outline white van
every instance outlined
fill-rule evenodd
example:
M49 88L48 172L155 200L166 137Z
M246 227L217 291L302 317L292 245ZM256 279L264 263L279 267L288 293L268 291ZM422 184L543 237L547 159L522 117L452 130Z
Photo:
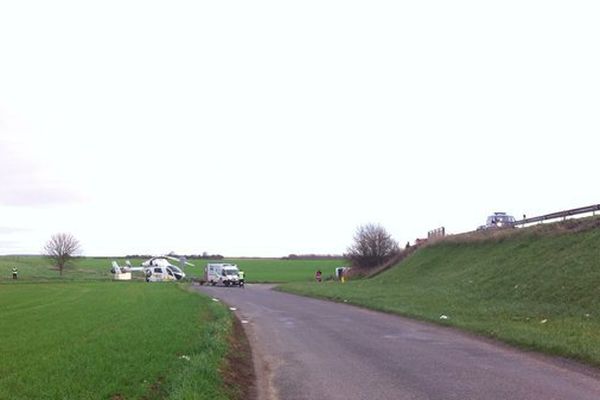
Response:
M204 282L208 283L214 286L218 284L221 284L225 286L240 286L239 273L238 265L226 263L210 263L206 265L204 272Z

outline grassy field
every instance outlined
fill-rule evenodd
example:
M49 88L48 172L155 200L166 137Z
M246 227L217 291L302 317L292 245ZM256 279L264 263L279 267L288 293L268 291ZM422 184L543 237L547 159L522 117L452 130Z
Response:
M232 318L227 308L200 295L186 291L186 284L145 284L141 273L137 282L111 282L110 258L79 258L61 274L44 258L39 256L2 256L0 260L0 391L0 399L218 399L244 398L243 388L236 388L223 379L249 382L252 378L250 372L239 370L241 362L248 362L248 356L243 354L244 342L232 341ZM295 282L310 281L318 268L327 276L340 264L339 260L230 259L217 262L234 262L245 271L248 282ZM189 277L200 277L207 260L190 260L197 266L184 268ZM223 373L227 360L226 353L236 347L236 363ZM13 265L19 269L19 279L13 282L11 272ZM138 265L144 260L132 259L133 265ZM123 266L125 259L115 259Z
M224 391L224 383L219 372L228 348L227 339L232 326L228 309L176 284L162 284L152 285L134 282L56 283L0 284L0 399L227 399L231 393Z
M272 283L295 282L306 282L314 279L315 272L319 269L323 272L324 277L329 275L333 275L336 267L345 265L344 260L292 260L270 259L230 259L217 262L230 262L238 265L238 267L246 273L246 280L251 283ZM201 276L203 267L207 262L203 260L193 262L198 266L197 269L189 268L186 271L193 269L196 276Z
M60 277L59 271L53 267L49 261L45 258L40 256L0 256L0 282L4 281L8 281L12 279L11 271L12 267L17 267L19 272L19 281L31 282L50 281L71 281L94 280L107 280L111 279L110 266L111 259L89 258L78 258L73 264L66 267Z
M330 282L322 284L310 283L293 283L282 286L283 290L358 304L371 308L459 327L527 348L570 357L600 366L600 219L590 219L530 228L496 234L466 235L423 248L396 267L372 279L352 281L345 284ZM439 319L443 314L449 319Z
M344 264L343 260L292 260L270 259L228 259L219 261L197 260L189 260L196 266L192 267L188 266L184 269L189 277L202 277L204 265L209 262L228 262L237 264L240 268L246 272L246 280L253 283L311 281L317 269L321 269L325 277L333 274L335 268ZM65 269L62 278L47 260L39 256L2 256L0 260L0 282L12 279L11 270L14 265L19 268L19 281L31 282L50 281L110 280L112 276L110 272L111 259L99 258L79 258L69 267ZM144 259L131 259L132 265L139 265ZM121 258L116 258L120 265L124 265L125 259ZM136 278L143 280L143 275L139 273Z

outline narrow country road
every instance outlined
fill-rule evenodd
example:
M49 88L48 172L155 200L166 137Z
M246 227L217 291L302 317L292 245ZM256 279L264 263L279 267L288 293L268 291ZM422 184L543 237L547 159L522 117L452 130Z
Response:
M514 400L526 399L537 400L600 400L600 377L597 370L566 361L524 352L461 333L455 330L350 306L272 291L268 285L247 285L246 289L217 287L200 287L201 291L237 309L236 313L243 322L253 347L260 400L447 400L451 399Z

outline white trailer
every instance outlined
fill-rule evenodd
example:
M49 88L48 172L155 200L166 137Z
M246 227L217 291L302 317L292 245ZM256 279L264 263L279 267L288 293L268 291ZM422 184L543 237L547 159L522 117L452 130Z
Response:
M238 265L226 263L208 263L204 270L204 282L214 286L218 284L226 286L240 286L239 272Z

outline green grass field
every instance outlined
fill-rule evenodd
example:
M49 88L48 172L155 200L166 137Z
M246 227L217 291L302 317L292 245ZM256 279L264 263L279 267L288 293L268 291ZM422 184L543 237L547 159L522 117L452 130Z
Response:
M133 282L58 283L0 284L0 399L229 399L219 372L228 348L227 340L231 327L231 318L226 308L177 284L148 284Z
M394 268L372 279L358 280L345 283L329 282L323 284L309 283L293 283L283 286L282 290L357 304L376 309L459 327L527 348L570 357L600 366L600 227L600 219L562 223L497 234L457 237L422 249ZM440 320L441 315L449 316L447 320Z
M189 278L198 278L202 276L204 267L208 262L228 262L236 264L246 272L246 280L251 283L272 283L306 281L312 280L317 269L321 269L325 277L333 274L336 267L344 265L344 260L292 260L270 259L229 259L220 261L197 260L190 260L195 266L186 266L184 270ZM12 280L11 269L15 265L19 270L19 280L24 282L55 281L109 280L113 277L110 272L112 258L77 258L70 267L65 268L62 278L48 260L39 256L2 256L0 260L0 282ZM144 259L131 259L132 265L139 265ZM125 258L114 258L120 265L124 265ZM134 275L138 280L143 280L143 275L139 273Z
M39 256L2 256L0 260L0 393L0 399L242 399L243 388L236 388L222 379L221 375L230 345L232 318L228 308L201 295L187 291L185 283L145 284L142 273L132 282L113 282L110 268L111 258L79 258L60 275L47 259ZM338 260L231 259L219 261L235 263L245 271L249 282L279 282L310 281L318 268L327 276L342 262ZM200 277L207 260L191 260L196 266L184 268L189 277ZM13 282L11 270L14 265L19 269L19 279ZM145 260L131 259L135 266ZM115 259L123 266L125 259ZM235 365L232 371L228 376L235 376Z
M59 273L46 258L39 256L0 256L0 282L4 281L8 281L12 279L11 271L12 267L17 267L19 271L19 281L31 282L50 281L72 281L95 280L111 280L110 265L112 259L88 258L77 258L75 262L64 269L62 277Z

